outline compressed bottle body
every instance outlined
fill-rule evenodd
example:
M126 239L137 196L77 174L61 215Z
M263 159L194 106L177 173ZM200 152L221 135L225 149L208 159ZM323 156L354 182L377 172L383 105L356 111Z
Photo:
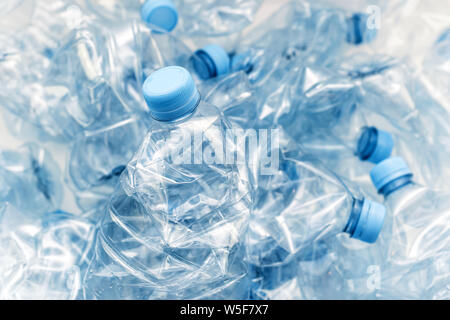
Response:
M0 208L0 217L2 234L0 240L0 250L3 254L0 266L2 271L0 296L4 299L76 299L82 296L82 280L87 264L90 260L91 246L95 229L94 224L91 220L60 211L56 211L42 215L38 217L26 212L21 212L8 203L1 203Z
M56 209L60 206L63 194L60 174L58 166L49 153L49 152L33 143L27 143L17 150L4 150L0 151L0 179L1 183L0 192L0 201L5 202L9 202L19 209L28 212L38 214Z
M315 159L295 151L281 156L279 169L271 175L259 177L256 189L254 213L249 225L247 252L251 271L252 289L252 297L257 299L310 298L307 286L313 284L310 277L305 284L304 277L307 273L301 269L313 264L322 268L315 270L316 273L330 265L329 249L326 245L339 234L345 232L358 239L354 231L353 216L361 213L361 208L370 202L359 200L337 176ZM378 213L382 222L384 215L384 207L376 205L379 209ZM378 221L377 235L383 225ZM377 240L375 235L369 242Z
M217 48L217 43L212 43L198 50L195 55L202 63L197 63L196 69L202 78L210 78L238 71L243 71L247 73L252 84L269 88L277 87L284 74L289 72L294 65L305 63L327 65L339 56L346 43L357 44L364 41L369 42L371 38L362 39L357 43L348 39L355 29L361 32L360 28L366 28L364 23L358 24L358 28L353 26L353 19L347 16L350 15L342 10L330 9L317 5L290 2L274 14L269 21L265 21L256 28L245 34L238 46L231 48ZM362 15L354 14L365 21Z
M416 184L412 181L413 175L406 163L402 158L397 157L386 160L377 165L371 172L372 181L380 193L384 195L386 205L389 211L392 222L391 233L386 235L389 239L387 256L385 265L381 265L386 275L385 282L381 282L381 296L387 298L399 298L402 292L408 291L410 298L421 299L428 299L442 295L448 296L448 288L442 287L442 283L448 283L450 272L448 264L449 243L448 245L449 219L448 206L450 197L447 192L435 191L426 187Z
M68 174L76 193L79 206L85 210L94 208L106 202L109 196L112 192L123 170L144 138L148 128L148 122L136 116L132 116L111 124L105 124L104 126L94 129L85 131L77 136L72 146L69 165L68 166Z
M188 112L171 121L152 121L151 129L122 174L120 182L109 203L104 218L100 224L95 246L95 256L85 281L85 297L100 299L166 299L247 298L247 266L245 262L244 237L251 212L251 188L247 166L225 161L225 146L235 152L240 149L229 134L230 125L217 108L209 104L197 101ZM177 74L182 79L187 76L190 87L193 83L186 70L179 67L169 67L156 72L163 77L169 72L170 86L178 84L171 75ZM151 93L148 102L154 117L169 117L155 107L155 93ZM163 79L150 83L148 90L144 83L144 91L153 90L163 84ZM195 92L195 86L188 88ZM170 106L164 99L164 106Z
M192 37L213 37L229 35L240 31L252 22L253 16L259 7L261 2L260 0L235 0L229 1L215 0L211 0L200 2L190 0L186 1L173 0L150 0L146 1L142 0L136 0L128 1L126 4L121 1L94 1L88 0L86 3L86 8L102 19L104 24L113 24L121 21L135 19L142 19L149 24L150 27L158 32L168 32L173 31L180 34Z

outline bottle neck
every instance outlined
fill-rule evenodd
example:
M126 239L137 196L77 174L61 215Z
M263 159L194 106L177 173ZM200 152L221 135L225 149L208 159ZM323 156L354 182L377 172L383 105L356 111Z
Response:
M353 199L353 202L351 211L349 219L343 231L343 232L347 233L351 236L353 235L356 229L359 219L361 215L363 204L363 200Z
M409 175L402 176L393 180L384 186L379 191L379 193L383 195L385 198L387 197L398 190L402 189L403 188L408 185L412 184L412 179L413 175L411 174L407 174Z
M193 64L194 69L200 78L205 79L203 80L214 78L218 76L218 72L215 64L211 57L205 52L201 50L199 50L193 55L191 59L191 63Z
M366 127L362 128L360 136L357 143L357 149L356 153L360 160L365 161L371 157L375 151L377 145L378 137L378 130L373 127Z

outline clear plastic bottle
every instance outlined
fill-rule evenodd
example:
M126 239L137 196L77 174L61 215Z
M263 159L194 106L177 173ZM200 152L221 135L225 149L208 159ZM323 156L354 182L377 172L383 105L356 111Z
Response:
M67 169L67 173L69 177L77 199L78 206L84 210L89 210L104 205L114 189L120 175L147 133L149 126L149 121L145 121L145 114L141 117L137 116L126 117L111 124L106 124L87 130L76 136L71 148L70 158Z
M225 147L235 151L240 150L237 144L228 138L230 125L217 108L202 101L190 74L184 68L172 66L157 70L144 83L143 90L153 118L151 129L122 174L120 182L112 197L100 226L96 242L96 254L85 281L85 297L91 299L129 299L244 298L248 297L247 268L245 261L244 237L251 212L251 190L247 166L222 162ZM179 152L183 149L188 151L184 155ZM192 139L196 140L191 147Z
M86 218L70 214L59 210L39 216L20 211L7 203L1 203L0 208L0 249L2 256L0 263L0 268L3 272L0 278L1 287L0 294L1 299L38 299L42 300L55 299L76 299L81 297L82 279L92 252L91 247L95 230L93 222Z
M42 213L57 209L60 205L63 198L62 183L58 166L49 153L49 152L33 143L29 143L16 150L0 150L0 201L10 203L19 209L38 215Z
M247 249L252 285L252 297L258 299L292 299L305 298L307 285L302 282L300 275L305 264L316 263L317 268L324 268L328 263L321 258L327 256L328 248L322 245L340 233L347 233L352 238L371 243L375 242L383 226L385 211L384 206L354 193L332 172L314 158L303 154L296 148L280 154L280 167L270 175L261 175L256 186L255 206L248 232Z
M349 18L344 11L327 9L318 5L291 2L274 14L270 21L266 21L258 27L258 31L243 36L238 47L225 49L216 44L210 44L195 52L194 68L202 79L208 79L241 70L249 74L250 81L254 84L276 84L277 73L281 70L291 69L292 61L298 61L326 65L328 59L335 59L338 52L343 48L346 43L357 44L371 41L374 36L375 30L368 30L365 23L367 16L363 14L355 14ZM366 30L368 35L362 35Z
M227 35L238 32L251 23L254 13L258 10L261 0L233 0L229 1L217 0L200 1L186 0L132 0L127 2L106 0L99 1L87 0L86 5L87 9L103 19L105 23L113 24L119 21L137 19L141 18L153 29L158 32L174 32L191 37L210 37Z
M438 298L442 295L448 296L448 285L450 277L450 270L446 262L449 252L450 213L449 209L450 195L445 192L436 192L429 188L413 182L413 174L402 158L396 157L385 160L372 169L370 175L376 189L383 195L392 220L392 229L391 234L385 234L390 238L386 263L383 267L383 276L384 280L381 284L382 297L389 299L402 298L405 293L411 298L422 299ZM445 293L445 283L447 288Z

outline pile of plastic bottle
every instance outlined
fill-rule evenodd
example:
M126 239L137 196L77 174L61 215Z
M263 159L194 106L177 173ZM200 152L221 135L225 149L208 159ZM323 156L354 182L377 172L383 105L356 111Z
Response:
M0 299L450 299L450 6L448 1L358 0L349 1L177 0L11 0L0 3L0 102L5 130L24 145L0 150Z

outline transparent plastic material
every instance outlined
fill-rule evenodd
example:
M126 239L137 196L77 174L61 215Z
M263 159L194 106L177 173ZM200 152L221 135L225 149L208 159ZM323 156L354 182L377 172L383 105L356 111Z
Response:
M406 292L409 299L448 299L450 292L448 288L448 282L450 278L450 271L448 261L449 253L450 213L449 208L450 194L443 192L437 192L425 187L411 182L386 196L386 205L390 211L392 219L392 231L386 263L383 269L385 276L381 285L381 297L388 299L400 299Z
M94 225L90 220L60 211L47 213L37 218L29 213L19 211L8 203L0 203L0 251L2 255L0 262L1 277L0 298L5 299L76 299L81 297L81 288L83 275L89 260L90 248L93 241Z
M353 40L348 40L355 28L360 32L360 28L367 28L364 24L357 27L352 26L351 14L347 12L301 2L291 2L274 14L271 18L242 36L237 46L225 48L228 52L231 61L230 67L233 72L241 70L247 73L251 82L257 85L273 88L282 74L290 71L295 64L308 63L314 64L327 65L341 54L347 43L358 44ZM370 42L375 35L369 35L360 42Z
M349 189L339 178L316 159L304 154L290 141L280 156L280 167L270 175L259 176L256 184L255 205L247 237L247 258L249 263L251 283L251 298L256 299L303 299L309 296L307 290L313 283L310 277L305 280L306 272L301 270L308 264L318 266L317 273L328 264L322 259L330 254L327 242L333 243L335 236L346 231L351 216L362 196L354 189ZM348 240L352 242L360 242L356 240ZM320 290L319 286L313 289Z
M1 50L3 57L0 62L1 77L6 85L2 87L0 94L2 105L18 117L25 119L51 136L66 139L70 138L91 121L94 114L98 113L98 94L103 88L103 82L101 78L101 62L97 48L94 44L97 34L85 29L88 21L79 8L70 1L36 1L29 23L11 35L7 33L0 33L3 39Z
M289 81L283 82L278 91L272 93L259 108L260 121L266 125L280 127L294 139L303 145L304 150L316 156L344 178L359 182L366 191L372 193L367 173L373 165L360 161L357 147L364 127L372 127L387 132L393 137L393 148L392 155L400 155L407 159L416 175L418 182L439 188L448 189L448 175L445 163L449 153L444 143L448 138L448 126L443 123L447 117L445 109L431 97L420 79L413 76L407 65L398 60L383 56L369 56L360 54L346 59L340 62L337 71L316 66L300 66Z
M148 130L149 122L137 117L129 117L111 124L107 124L91 130L88 130L77 136L72 146L68 168L68 173L76 194L78 205L84 210L88 210L104 204L114 189L120 175L144 138Z
M0 150L0 202L9 202L21 210L37 215L56 209L61 205L63 194L59 167L49 153L49 152L35 144L28 143L16 150Z
M231 0L229 1L217 0L195 1L193 0L174 0L173 2L177 10L179 19L174 32L187 36L196 37L206 37L223 36L239 32L251 23L254 15L262 2L261 0ZM141 6L147 1L141 0L133 0L125 2L118 0L86 0L86 5L87 9L103 19L106 23L113 24L121 20L141 19Z
M236 150L238 146L226 138L225 130L231 127L214 106L201 102L192 116L174 123L153 122L150 131L123 173L119 184L110 201L98 233L95 250L96 254L86 279L86 299L118 299L247 298L247 268L243 259L245 255L243 244L246 229L251 210L250 200L251 192L246 166L226 165L214 162L186 164L175 156L172 151L183 144L182 137L198 135L203 136L203 142L195 145L192 151L197 154L200 148L211 155L211 150L219 151L227 141L229 148Z
M200 88L201 93L205 101L215 106L222 111L224 115L232 125L238 127L246 129L253 128L256 126L257 118L257 98L246 74L242 72L238 72L218 79L216 81L212 80L204 82Z

